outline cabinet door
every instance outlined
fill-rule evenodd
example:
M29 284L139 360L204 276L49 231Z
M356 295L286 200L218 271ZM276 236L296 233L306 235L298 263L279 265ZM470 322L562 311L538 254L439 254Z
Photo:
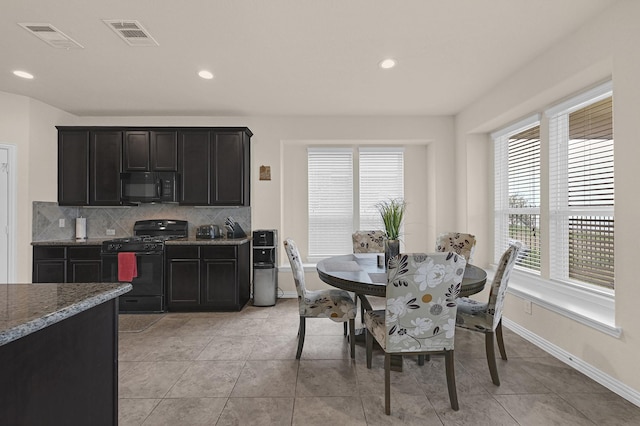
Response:
M64 283L66 279L66 254L65 247L61 246L38 246L33 248L33 260L32 283Z
M168 260L167 279L168 305L168 309L195 308L200 304L200 259L177 259L173 258Z
M179 171L181 175L180 192L180 204L187 205L209 205L210 190L209 185L210 176L209 172L210 168L210 136L208 131L181 131L179 134Z
M83 206L89 204L89 132L81 130L59 131L58 136L58 201L59 205Z
M226 309L238 309L237 265L236 259L203 259L203 265L204 271L202 287L203 291L201 305L221 308Z
M211 205L245 205L245 185L244 140L242 132L216 132L213 134L212 149L212 162Z
M67 272L67 282L74 283L86 283L101 282L101 268L100 247L71 247L67 248L68 267Z
M150 135L151 165L151 170L156 171L178 171L178 145L177 132L173 131L151 131Z
M90 148L90 205L120 205L120 171L122 140L122 131L96 131L91 133Z
M145 131L126 131L124 135L123 154L123 171L150 171L150 155L149 132Z

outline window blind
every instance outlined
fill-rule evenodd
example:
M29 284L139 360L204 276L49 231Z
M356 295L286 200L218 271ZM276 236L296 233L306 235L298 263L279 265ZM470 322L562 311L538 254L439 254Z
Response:
M521 256L517 261L518 266L536 272L540 271L540 137L539 115L535 115L491 135L494 139L495 195L495 216L494 256L496 262L512 240L521 241L525 246L527 256Z
M610 83L590 91L590 100L582 96L564 103L561 108L556 107L548 112L550 131L550 220L551 277L562 280L573 280L614 289L614 204L615 200L614 171L613 103Z
M390 199L404 198L404 150L400 148L359 148L359 221L358 230L384 230L384 226L376 205L382 201Z
M346 149L336 148L308 148L308 213L309 235L309 257L325 257L333 255L348 253L352 251L351 235L353 227L353 151L350 147Z

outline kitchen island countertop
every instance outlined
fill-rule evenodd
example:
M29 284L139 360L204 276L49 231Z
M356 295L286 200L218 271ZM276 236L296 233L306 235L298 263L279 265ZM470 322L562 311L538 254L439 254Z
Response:
M130 283L84 283L48 284L39 283L35 284L0 284L0 305L3 311L0 321L0 346L4 345L25 336L36 332L65 319L71 317L130 291L132 287Z
M54 240L36 241L32 241L31 244L33 246L100 246L104 242L115 238L117 237L107 237L103 238L99 238L83 240L68 239L64 240Z

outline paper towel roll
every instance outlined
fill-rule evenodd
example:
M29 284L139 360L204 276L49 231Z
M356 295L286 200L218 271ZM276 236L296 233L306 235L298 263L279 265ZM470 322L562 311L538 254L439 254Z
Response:
M81 217L77 217L75 222L76 226L76 230L75 232L76 236L76 240L86 240L87 236L86 222L86 218Z

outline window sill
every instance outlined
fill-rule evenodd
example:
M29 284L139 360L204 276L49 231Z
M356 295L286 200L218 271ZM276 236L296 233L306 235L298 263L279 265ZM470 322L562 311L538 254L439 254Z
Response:
M511 275L507 292L516 296L532 302L540 306L619 339L623 330L615 325L615 298L612 292L593 290L566 283L548 280L539 277L522 271L514 270ZM493 278L495 270L488 270L488 276Z

